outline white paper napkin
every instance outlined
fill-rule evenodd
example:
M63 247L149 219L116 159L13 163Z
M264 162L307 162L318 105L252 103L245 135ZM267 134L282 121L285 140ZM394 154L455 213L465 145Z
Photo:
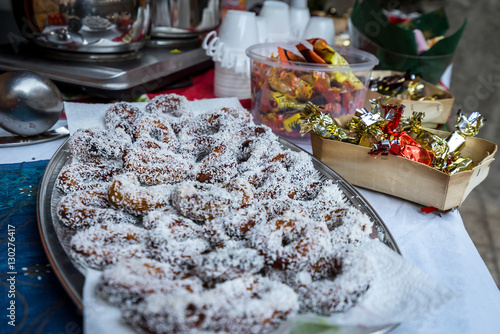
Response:
M106 111L112 104L90 104L65 102L65 111L68 123L68 127L71 134L80 128L85 129L94 128L105 129L104 118ZM189 104L191 109L195 112L205 112L222 106L233 107L242 107L238 99L236 98L217 98L213 99L209 99L190 101ZM134 102L130 104L140 109L146 106L147 102Z

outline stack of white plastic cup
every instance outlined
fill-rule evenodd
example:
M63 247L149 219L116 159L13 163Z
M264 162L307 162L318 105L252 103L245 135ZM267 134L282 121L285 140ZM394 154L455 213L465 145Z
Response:
M312 38L322 38L326 40L328 44L334 45L335 41L335 29L333 19L325 17L311 17L309 9L307 5L307 0L291 0L290 7L285 1L265 0L258 18L259 42L286 42Z
M303 39L316 38L322 38L326 40L327 44L331 45L335 45L335 28L333 18L325 17L314 16L310 18L308 23L303 34Z
M251 97L250 78L245 75L235 73L234 69L223 68L220 62L215 62L214 85L214 95L218 97L236 97L239 99L247 99Z
M206 36L201 46L206 50L206 54L212 57L215 63L214 94L219 97L231 97L235 96L241 99L246 99L251 97L250 84L250 61L244 52L248 47L259 42L256 16L255 13L247 11L229 10L228 9L219 29L219 37L214 30Z
M298 39L301 39L305 31L305 29L310 19L310 12L307 5L307 0L291 0L290 12L291 32L292 36Z
M263 2L262 8L259 14L259 32L266 35L265 39L261 38L261 41L270 42L285 42L294 39L291 32L290 15L290 9L288 3L281 1L267 0Z

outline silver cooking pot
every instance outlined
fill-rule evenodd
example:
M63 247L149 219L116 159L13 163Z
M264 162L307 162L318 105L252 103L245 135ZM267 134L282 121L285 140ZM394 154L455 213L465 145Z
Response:
M220 24L220 4L219 0L152 0L153 11L152 15L151 38L185 38L194 37L214 29Z
M13 12L19 27L24 37L40 46L53 49L76 52L91 53L115 53L136 51L144 45L148 33L151 21L151 0L26 0L22 1L12 0Z

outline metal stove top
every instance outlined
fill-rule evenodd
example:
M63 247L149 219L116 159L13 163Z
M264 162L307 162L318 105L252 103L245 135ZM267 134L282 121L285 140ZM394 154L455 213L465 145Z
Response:
M198 46L181 46L177 49L146 46L136 54L97 55L73 54L61 52L55 52L28 44L20 46L18 52L14 51L11 45L0 45L0 71L27 70L36 72L48 77L61 87L74 90L75 88L92 95L123 100L132 100L145 93L153 92L165 86L209 68L213 64L211 58L205 55L205 51Z

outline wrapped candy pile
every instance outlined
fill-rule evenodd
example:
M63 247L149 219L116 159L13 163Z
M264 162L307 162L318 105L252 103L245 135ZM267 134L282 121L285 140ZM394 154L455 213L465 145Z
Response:
M322 107L324 111L334 116L348 114L352 114L356 108L361 107L366 94L365 77L361 80L352 72L346 59L327 44L325 40L318 38L306 40L311 44L312 48L307 47L301 43L287 47L276 47L277 54L270 55L274 64L254 61L252 68L251 79L253 104L252 110L257 121L272 128L273 132L282 135L292 137L300 137L300 113L309 101ZM365 73L366 79L366 82L370 73ZM297 51L290 49L294 46Z
M424 91L424 84L421 80L420 77L407 71L407 72L399 74L394 74L380 78L370 80L369 87L370 91L374 91L386 96L395 97L405 100L419 101L430 100L436 100L449 97L445 94L434 94L431 96L427 96Z
M475 136L486 120L478 112L474 112L468 117L459 110L455 130L444 139L422 128L421 124L424 114L420 112L414 112L411 117L402 117L404 105L399 106L384 104L382 99L370 100L372 108L371 112L364 108L358 109L353 117L347 123L343 128L340 121L323 112L316 106L311 103L307 105L301 115L301 133L312 132L323 138L346 142L371 148L370 154L375 155L380 154L384 155L393 154L430 166L447 174L454 174L458 172L472 169L474 164L471 158L462 157L460 151L464 146L467 136Z

